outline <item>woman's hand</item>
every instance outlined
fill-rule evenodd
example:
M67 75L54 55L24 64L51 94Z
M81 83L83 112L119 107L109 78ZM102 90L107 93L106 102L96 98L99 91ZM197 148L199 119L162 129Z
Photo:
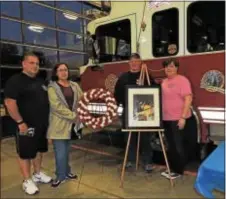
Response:
M182 118L180 120L179 118L178 124L177 124L180 130L184 129L186 123L186 119Z

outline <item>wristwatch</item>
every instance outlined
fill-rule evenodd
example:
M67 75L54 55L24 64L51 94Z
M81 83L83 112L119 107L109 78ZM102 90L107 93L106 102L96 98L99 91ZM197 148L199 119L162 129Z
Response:
M18 121L17 120L17 125L23 124L25 122L22 120Z

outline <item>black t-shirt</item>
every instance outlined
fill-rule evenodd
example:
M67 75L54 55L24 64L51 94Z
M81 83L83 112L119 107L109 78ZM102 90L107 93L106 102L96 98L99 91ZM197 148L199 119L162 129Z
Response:
M42 80L36 77L33 78L23 73L19 73L11 77L6 84L5 91L4 89L5 94L5 98L9 98L13 99L17 101L18 108L21 115L25 123L32 127L39 127L46 126L48 125L49 109L49 105L47 89Z

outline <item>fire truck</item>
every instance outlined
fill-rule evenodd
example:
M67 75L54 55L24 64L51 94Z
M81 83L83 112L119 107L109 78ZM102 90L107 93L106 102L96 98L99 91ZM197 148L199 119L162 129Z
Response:
M124 72L129 70L128 60L131 53L138 52L141 56L143 61L147 64L149 72L158 83L165 77L162 62L170 57L174 57L178 59L180 64L179 73L186 76L190 80L194 96L192 109L196 120L198 139L198 143L209 143L210 141L216 143L224 139L225 113L225 66L225 1L173 1L169 0L163 1L159 0L146 2L141 1L131 2L121 2L111 1L111 10L108 16L101 17L90 22L87 27L88 36L86 41L89 54L89 62L87 65L80 67L81 88L85 91L94 88L105 88L112 92L119 76Z

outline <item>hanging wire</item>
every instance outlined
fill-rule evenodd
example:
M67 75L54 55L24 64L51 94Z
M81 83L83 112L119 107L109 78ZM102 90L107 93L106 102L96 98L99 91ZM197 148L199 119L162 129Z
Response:
M139 44L140 46L139 42L141 34L142 28L141 24L140 26L137 42L137 51L140 51L139 50ZM145 13L146 6L146 2L145 0L144 5L143 11L142 22L141 23L143 22ZM138 52L138 53L139 53L140 52Z

